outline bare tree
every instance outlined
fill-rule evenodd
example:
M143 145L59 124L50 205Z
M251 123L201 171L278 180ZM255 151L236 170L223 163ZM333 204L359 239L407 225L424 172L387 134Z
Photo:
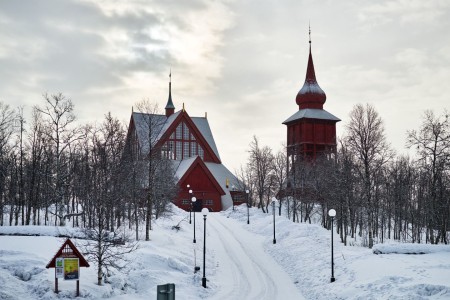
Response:
M150 241L150 235L152 214L155 189L156 169L157 165L156 161L160 153L153 148L157 140L157 136L165 120L159 117L158 108L156 104L151 103L148 99L144 99L136 105L137 109L144 114L142 117L143 122L136 125L143 128L136 128L146 132L146 137L143 141L142 149L145 149L145 153L140 154L145 157L148 169L146 173L147 179L147 186L146 211L145 220L146 224L145 229L145 240Z
M373 245L374 212L376 205L374 196L375 188L375 177L378 170L394 156L386 140L382 120L372 105L366 104L365 106L358 104L353 109L350 114L350 120L346 127L347 133L347 144L350 151L356 156L357 169L358 175L363 179L362 194L366 205L368 240L368 245L371 249Z
M78 138L78 132L75 128L71 128L75 120L75 116L73 112L74 107L72 101L60 93L55 95L44 94L43 96L46 103L43 108L37 108L43 115L49 129L48 134L48 138L52 141L55 159L55 163L53 171L54 179L53 198L55 206L55 225L57 225L58 218L61 226L65 224L64 217L66 213L66 206L65 195L67 195L68 178L67 159L67 151L72 142Z
M40 113L34 108L32 114L32 119L28 136L29 158L27 169L27 180L28 184L27 189L27 196L28 200L27 205L27 211L25 224L29 225L31 221L31 214L33 211L33 224L35 225L39 222L37 217L38 213L38 208L41 208L42 206L39 200L39 189L42 184L42 164L44 152L45 139L43 129L42 119Z
M449 200L446 196L446 184L447 176L446 171L448 171L450 166L450 121L448 113L444 112L441 116L435 116L433 111L425 111L423 122L419 131L414 130L408 131L407 142L407 146L416 148L419 158L419 163L423 173L428 177L427 181L428 185L427 190L428 205L426 207L427 229L427 238L432 243L438 243L441 241L447 244L448 242L446 235L450 221L449 217ZM433 231L437 227L438 233L435 239Z
M271 189L270 185L273 181L271 177L273 168L273 156L272 151L269 147L265 146L261 148L259 145L259 141L255 135L250 145L250 149L249 151L250 155L247 170L252 176L252 181L254 181L255 191L258 198L258 208L261 208L263 212L266 212L265 207L264 199L270 199Z
M156 146L161 130L167 119L165 116L159 113L158 106L147 99L145 99L135 105L140 113L137 117L141 121L135 124L137 130L142 132L139 157L137 159L145 163L147 170L145 173L146 179L145 223L145 241L150 240L150 235L152 215L154 210L159 216L167 206L168 201L175 191L174 171L171 168L171 164L168 157L164 157L161 153L161 149Z
M285 187L286 186L287 176L287 159L285 149L284 147L283 150L280 151L275 155L273 163L273 173L275 181L275 193L276 195L280 195ZM278 197L280 201L279 210L279 214L281 217L282 207L282 201L285 197Z
M97 267L97 284L102 286L102 281L111 275L112 270L121 270L125 267L127 262L126 255L127 254L137 250L138 246L137 242L130 242L127 236L118 228L112 231L107 230L106 210L101 202L97 202L95 210L97 219L94 228L85 229L86 240L81 243L81 247L89 260L94 261Z
M9 171L8 173L9 157L10 147L9 146L10 138L13 131L12 124L13 126L14 111L7 105L0 101L0 225L3 225L3 213L6 194L7 193L6 186L8 181Z

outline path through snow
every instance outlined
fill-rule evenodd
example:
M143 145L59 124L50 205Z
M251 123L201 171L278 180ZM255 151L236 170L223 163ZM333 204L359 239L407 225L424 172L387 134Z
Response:
M215 253L217 272L215 279L221 282L227 282L231 284L221 286L219 290L211 299L284 299L304 299L304 298L285 271L263 250L263 237L249 232L242 228L242 224L237 224L236 220L230 219L218 213L208 214L207 225L207 253Z

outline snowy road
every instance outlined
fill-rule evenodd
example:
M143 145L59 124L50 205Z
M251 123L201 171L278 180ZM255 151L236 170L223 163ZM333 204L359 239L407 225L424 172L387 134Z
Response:
M278 299L304 299L297 288L286 273L283 270L269 255L264 252L263 245L263 237L258 236L249 232L242 228L248 224L239 224L234 219L229 219L218 213L213 213L208 215L207 226L207 252L212 251L215 255L217 266L217 273L214 279L226 284L220 284L220 289L211 299L269 299L273 300Z

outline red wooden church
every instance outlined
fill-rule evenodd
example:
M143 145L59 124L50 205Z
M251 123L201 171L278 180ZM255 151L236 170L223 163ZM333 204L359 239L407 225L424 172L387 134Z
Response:
M305 82L296 97L296 102L300 109L283 123L287 126L287 145L288 171L292 170L293 165L300 160L314 161L319 155L328 155L336 152L336 123L341 120L322 108L326 100L326 95L317 82L316 78L311 50L311 39L309 39L309 56Z
M165 115L159 114L148 114L133 112L130 121L127 139L127 143L131 144L131 151L135 153L135 157L145 157L149 150L148 144L149 130L151 130L151 137L152 151L160 151L162 155L172 160L176 175L179 192L173 203L182 209L190 210L191 204L191 197L195 196L197 200L193 210L200 211L204 206L211 211L219 211L229 208L232 204L232 199L227 184L238 186L238 182L234 175L222 164L206 115L202 117L191 117L185 109L183 103L183 108L176 112L172 99L170 80L168 100L165 109ZM188 194L191 189L194 195ZM151 122L153 126L148 126Z

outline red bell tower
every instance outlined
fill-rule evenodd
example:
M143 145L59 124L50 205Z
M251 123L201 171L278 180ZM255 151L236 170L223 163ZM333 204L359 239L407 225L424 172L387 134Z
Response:
M326 95L317 82L316 78L311 50L311 32L309 29L309 56L305 82L296 97L296 102L300 109L283 123L287 126L287 146L288 170L291 170L293 164L299 160L307 160L311 161L315 160L317 156L334 154L336 151L336 123L341 120L322 108L326 100Z

